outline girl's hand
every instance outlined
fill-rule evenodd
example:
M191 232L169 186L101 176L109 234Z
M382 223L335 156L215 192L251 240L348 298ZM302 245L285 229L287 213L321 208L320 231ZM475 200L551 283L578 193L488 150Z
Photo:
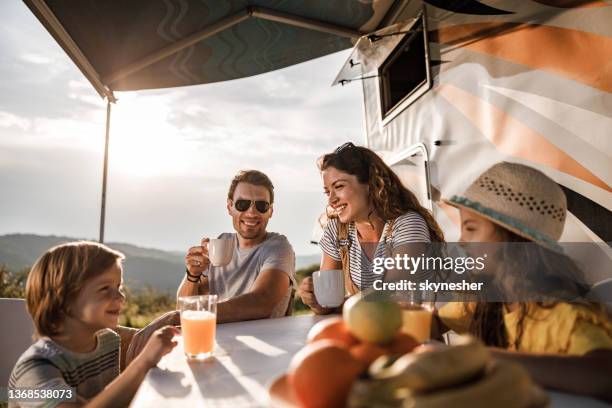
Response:
M179 334L179 330L173 326L166 326L155 331L151 336L144 347L144 348L137 358L142 360L147 369L150 368L155 367L162 357L170 352L177 344L177 342L172 340L174 336Z

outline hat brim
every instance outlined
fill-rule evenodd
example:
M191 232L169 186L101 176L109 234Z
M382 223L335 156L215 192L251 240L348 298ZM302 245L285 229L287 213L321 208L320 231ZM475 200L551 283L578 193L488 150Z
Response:
M454 196L449 199L442 199L443 202L456 208L461 208L473 212L482 217L520 236L536 243L548 249L558 252L563 253L563 248L554 240L544 235L525 226L517 220L513 218L486 207L479 203L460 196Z

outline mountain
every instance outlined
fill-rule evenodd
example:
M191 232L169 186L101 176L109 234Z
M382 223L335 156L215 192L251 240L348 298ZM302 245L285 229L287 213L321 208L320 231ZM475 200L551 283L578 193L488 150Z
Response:
M183 253L149 248L145 248L130 244L109 242L108 246L125 254L127 258L124 262L124 278L127 285L132 289L137 289L149 285L159 290L171 292L176 291L184 273ZM9 270L16 271L28 268L49 248L63 243L83 239L79 238L56 236L43 236L31 234L11 234L7 235L0 235L0 264L6 265ZM320 255L296 256L296 265L298 269L319 262Z

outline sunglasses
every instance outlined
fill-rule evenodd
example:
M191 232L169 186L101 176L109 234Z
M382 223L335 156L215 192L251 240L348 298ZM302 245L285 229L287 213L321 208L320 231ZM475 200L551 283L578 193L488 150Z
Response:
M253 200L239 199L234 202L234 207L237 211L242 212L247 211L253 204L257 211L262 214L268 211L270 207L270 203L266 201L262 200Z
M355 146L352 142L347 142L340 146L335 149L334 154L338 154L345 150L352 148L356 147Z

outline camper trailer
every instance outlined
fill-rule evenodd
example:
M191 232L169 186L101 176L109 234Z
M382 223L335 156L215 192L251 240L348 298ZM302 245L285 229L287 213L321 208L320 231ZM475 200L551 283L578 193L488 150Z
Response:
M599 271L591 276L592 284L608 278L611 253L608 244L612 239L612 93L612 7L598 1L541 0L520 2L506 1L446 1L402 1L381 24L384 28L360 38L333 85L361 86L363 90L364 120L367 146L382 155L424 203L428 205L443 228L448 241L456 241L459 235L458 212L439 200L461 192L484 170L499 161L517 162L538 168L560 184L567 196L569 213L561 241L599 243L594 245L568 245L569 252ZM543 213L550 210L533 202L534 211Z
M469 2L414 1L404 3L382 30L361 38L333 84L362 85L367 146L385 157L430 206L451 240L458 236L457 216L438 200L441 195L448 197L461 191L484 170L497 161L508 160L536 167L559 183L567 195L570 214L562 240L611 242L612 174L612 39L612 10L602 2L526 1ZM585 5L569 8L568 3Z

